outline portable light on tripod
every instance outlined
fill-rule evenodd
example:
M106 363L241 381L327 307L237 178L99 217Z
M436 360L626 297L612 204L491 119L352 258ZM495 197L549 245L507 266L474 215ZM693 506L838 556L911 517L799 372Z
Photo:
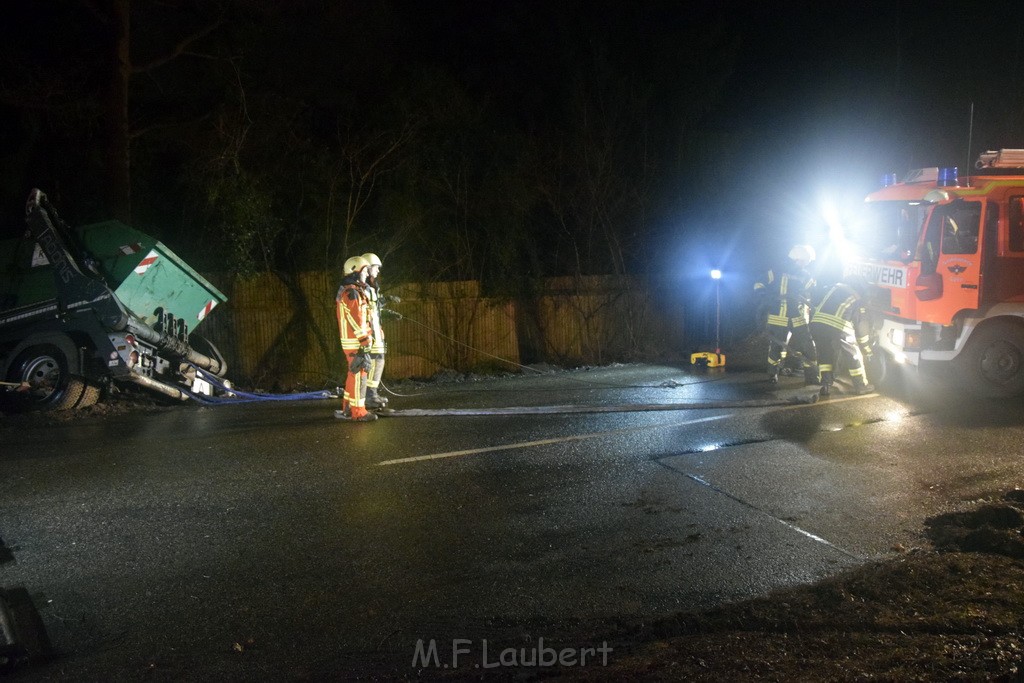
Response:
M724 367L726 360L725 355L721 353L720 344L720 311L721 307L720 288L722 273L720 269L714 269L710 271L710 276L715 284L715 352L699 352L691 355L691 364L711 368L720 367Z

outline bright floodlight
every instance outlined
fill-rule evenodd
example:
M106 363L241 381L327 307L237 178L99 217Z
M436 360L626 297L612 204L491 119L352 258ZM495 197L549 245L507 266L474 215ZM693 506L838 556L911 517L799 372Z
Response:
M722 276L722 272L718 269L713 269L710 273L711 278L715 280L719 280Z

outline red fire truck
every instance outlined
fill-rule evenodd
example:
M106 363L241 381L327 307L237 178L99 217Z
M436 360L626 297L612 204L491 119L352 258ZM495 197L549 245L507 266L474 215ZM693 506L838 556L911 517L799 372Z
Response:
M947 362L964 388L980 396L999 397L1024 393L1024 149L1006 149L983 153L969 176L961 176L955 167L914 170L901 183L887 175L884 187L866 197L864 220L849 227L848 240L853 250L843 268L863 276L873 285L870 299L878 345L891 361L917 366L926 361Z

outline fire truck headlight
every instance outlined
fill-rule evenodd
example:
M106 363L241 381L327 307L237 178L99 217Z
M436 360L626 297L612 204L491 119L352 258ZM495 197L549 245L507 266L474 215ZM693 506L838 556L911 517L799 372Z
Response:
M896 352L892 355L894 363L901 364L905 364L907 360L906 354L902 352Z
M888 337L893 346L904 351L919 351L921 347L921 330L915 329L904 329L896 328L889 330Z

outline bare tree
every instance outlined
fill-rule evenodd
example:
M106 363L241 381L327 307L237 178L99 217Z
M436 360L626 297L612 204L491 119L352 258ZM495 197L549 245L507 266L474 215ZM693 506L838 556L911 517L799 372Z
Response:
M630 236L638 232L647 212L652 180L651 161L648 154L648 95L635 87L628 75L617 73L603 56L597 55L576 74L569 87L571 95L564 120L556 124L555 141L550 148L537 150L536 176L537 190L544 198L561 233L561 250L569 253L569 260L561 262L563 272L579 274L621 274L625 272Z
M130 113L130 94L132 77L150 75L157 69L186 54L197 41L214 31L223 22L219 18L205 23L181 38L162 53L143 62L133 61L132 36L132 0L80 0L101 27L105 54L101 67L105 73L100 101L100 123L104 132L103 138L104 146L103 153L107 175L108 206L114 217L127 222L131 222L131 142L134 136Z
M357 128L351 120L338 120L336 137L340 162L337 171L332 171L328 180L328 207L324 245L324 267L329 268L336 264L337 257L332 258L334 251L334 216L342 212L338 205L344 203L342 218L341 253L348 255L359 215L364 211L381 179L395 170L404 160L404 149L413 138L416 127L414 121L408 120L393 127L378 128L368 127Z

